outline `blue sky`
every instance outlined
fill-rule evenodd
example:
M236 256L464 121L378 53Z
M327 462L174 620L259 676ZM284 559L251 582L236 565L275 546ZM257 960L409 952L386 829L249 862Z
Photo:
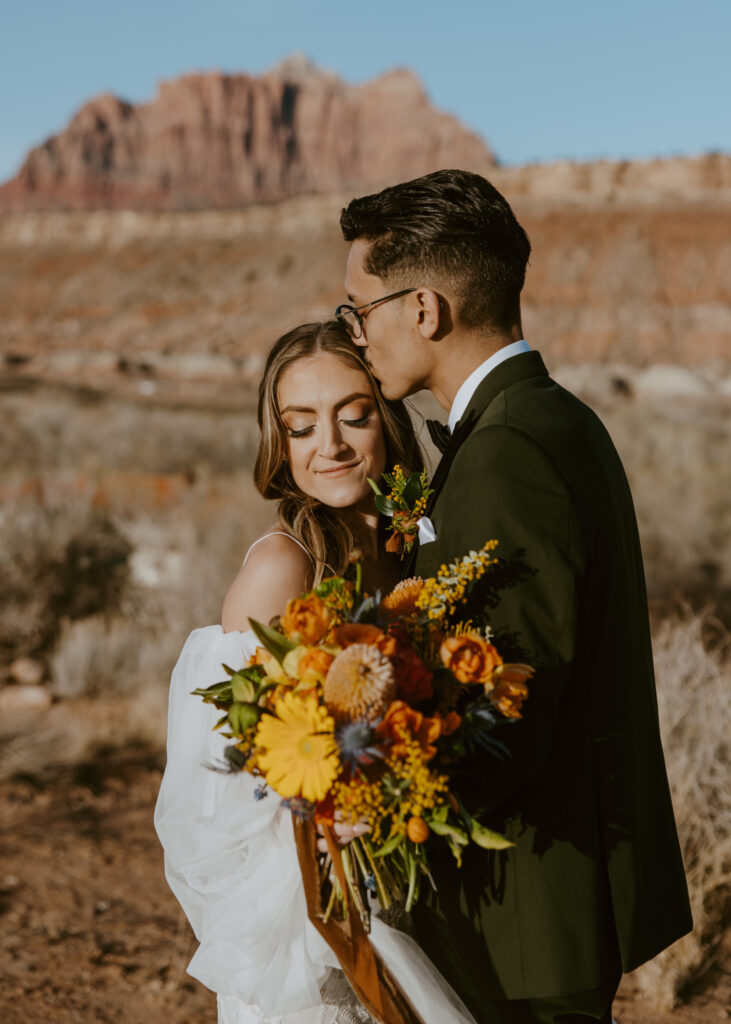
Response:
M489 142L503 163L521 163L534 160L648 157L731 149L731 0L483 0L372 0L358 5L342 0L177 0L129 0L119 5L96 0L33 0L4 7L0 40L0 181L15 173L27 149L62 128L74 112L94 94L110 91L136 102L152 99L158 81L194 70L262 72L293 51L302 51L351 82L359 83L395 66L407 66L420 75L434 104L455 114Z

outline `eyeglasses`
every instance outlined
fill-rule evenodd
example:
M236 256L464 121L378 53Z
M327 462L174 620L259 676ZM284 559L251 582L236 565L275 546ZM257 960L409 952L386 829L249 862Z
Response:
M407 288L357 307L347 304L340 304L335 311L335 317L345 328L353 339L361 338L363 332L363 324L365 316L361 315L363 311L391 300L405 295L416 290L416 288Z

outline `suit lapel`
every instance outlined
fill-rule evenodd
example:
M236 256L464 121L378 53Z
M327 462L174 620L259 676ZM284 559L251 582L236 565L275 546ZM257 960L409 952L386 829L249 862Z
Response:
M463 415L456 425L449 444L436 468L431 484L432 492L423 515L430 516L447 478L453 461L460 447L468 437L481 415L494 399L509 387L523 380L535 377L548 376L548 372L540 355L535 349L512 357L501 363L484 378L475 391ZM404 565L402 577L407 578L413 570L419 545L416 541Z

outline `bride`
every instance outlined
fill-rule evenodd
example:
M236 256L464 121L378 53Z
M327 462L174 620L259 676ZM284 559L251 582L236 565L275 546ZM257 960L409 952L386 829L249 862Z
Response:
M332 952L308 919L290 817L273 791L263 798L257 780L246 774L210 770L223 764L224 737L211 731L220 713L189 693L223 678L222 664L242 666L258 645L248 617L265 622L284 611L285 603L329 575L344 575L355 547L361 552L365 589L387 591L398 581L399 562L384 551L368 477L376 479L396 462L413 470L421 467L421 458L405 406L384 398L361 355L337 321L299 326L278 340L269 355L259 390L258 416L260 439L254 476L261 495L278 501L278 521L252 544L223 604L222 624L195 629L188 638L173 673L170 692L167 763L155 811L155 826L165 853L165 875L200 943L187 972L218 994L218 1024L350 1024L371 1019L349 990ZM465 1024L474 1020L412 939L373 916L371 940L426 1024ZM340 841L347 841L358 829L341 828Z

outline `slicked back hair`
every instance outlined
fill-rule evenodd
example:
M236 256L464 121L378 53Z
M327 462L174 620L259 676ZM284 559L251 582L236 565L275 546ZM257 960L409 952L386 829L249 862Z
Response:
M487 326L507 330L520 318L520 298L530 251L530 242L507 202L489 181L477 174L460 170L442 170L387 188L376 194L353 199L341 213L341 228L346 242L361 239L371 243L365 263L366 271L395 286L450 287L457 300L456 318L467 327Z

